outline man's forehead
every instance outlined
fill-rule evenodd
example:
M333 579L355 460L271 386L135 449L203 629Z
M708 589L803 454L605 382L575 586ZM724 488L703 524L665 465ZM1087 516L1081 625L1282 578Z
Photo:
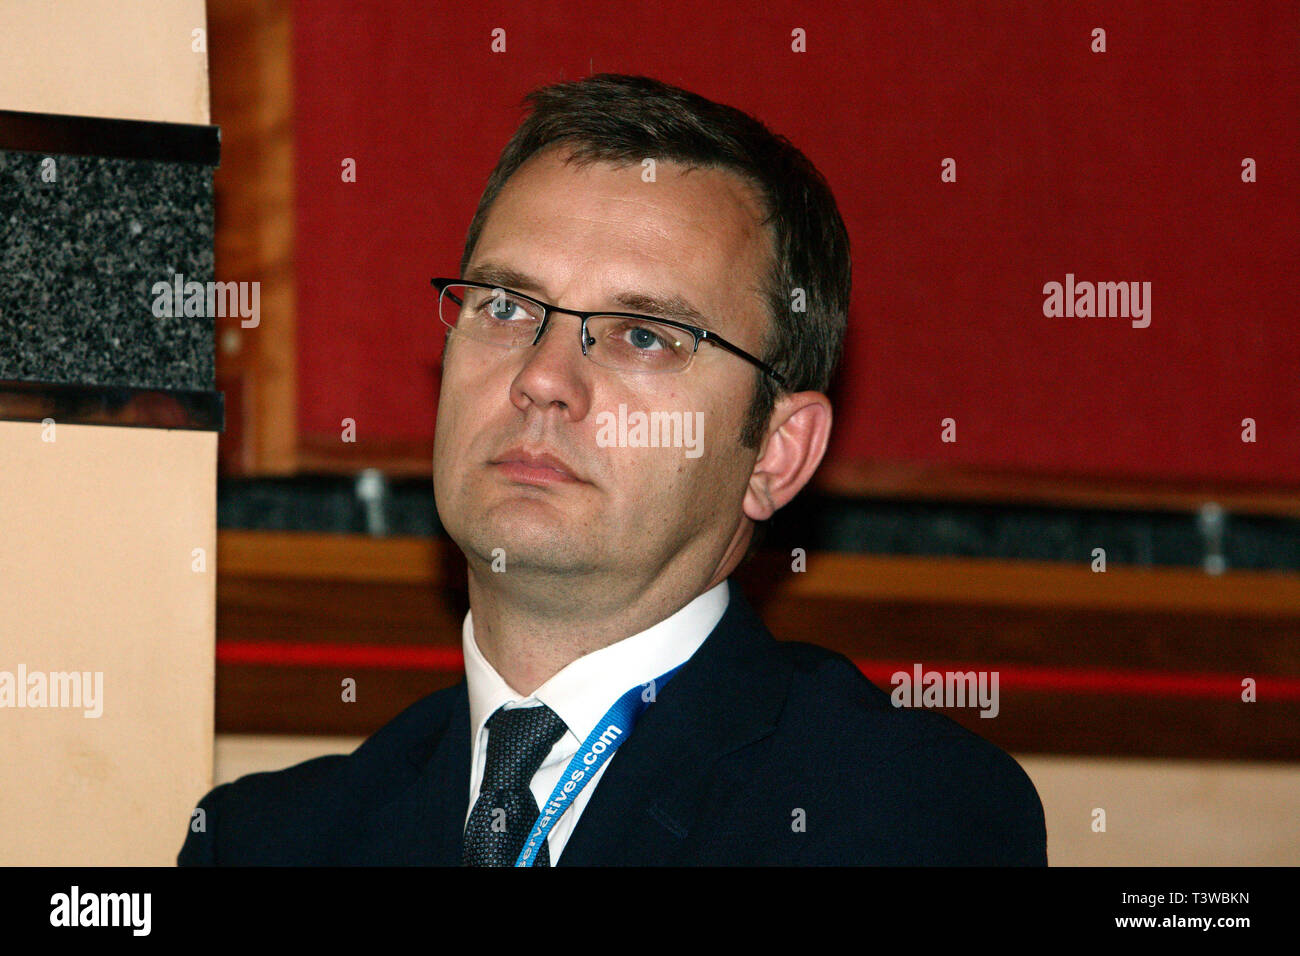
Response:
M619 259L634 271L669 273L678 280L702 279L713 285L725 279L731 291L761 294L772 250L770 230L763 222L757 191L733 171L712 167L691 166L666 160L649 167L639 163L608 160L570 160L568 151L554 146L531 158L509 179L492 204L472 258L475 265L489 259L544 279L545 268L538 258L596 256L620 273Z
M757 235L764 227L764 208L758 189L738 173L722 167L690 165L669 159L617 160L574 156L571 150L561 145L548 147L529 159L507 180L493 207L505 200L513 204L570 207L575 201L593 204L629 204L646 213L658 212L662 218L678 218L685 224L699 221L730 224L744 236Z

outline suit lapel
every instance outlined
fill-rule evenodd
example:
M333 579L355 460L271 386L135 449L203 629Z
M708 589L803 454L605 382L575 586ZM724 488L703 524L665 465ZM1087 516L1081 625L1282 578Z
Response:
M708 638L656 698L619 749L592 794L556 865L651 865L672 863L696 822L706 792L708 769L720 757L772 733L789 689L790 671L771 636L733 579L729 581L729 607Z
M384 785L384 790L398 795L362 818L352 829L345 855L351 861L389 865L459 865L461 860L463 829L468 809L470 766L469 713L466 684L463 679L457 687L446 721L404 748L395 764L395 776Z

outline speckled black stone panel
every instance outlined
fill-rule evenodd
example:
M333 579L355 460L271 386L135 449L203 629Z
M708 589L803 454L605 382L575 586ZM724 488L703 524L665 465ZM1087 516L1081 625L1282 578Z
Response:
M201 164L94 158L0 150L0 379L198 390L214 389L214 320L210 317L155 317L151 287L158 281L171 281L176 273L205 284L213 278L213 168ZM56 182L42 182L42 161L53 158Z

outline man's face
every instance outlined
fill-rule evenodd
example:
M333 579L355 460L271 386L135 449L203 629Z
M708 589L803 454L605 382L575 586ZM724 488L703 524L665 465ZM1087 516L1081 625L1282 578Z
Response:
M485 569L500 547L509 573L603 577L636 587L668 572L708 578L744 520L740 506L757 453L738 444L743 419L754 390L755 366L705 342L683 372L655 374L614 371L600 366L581 354L578 317L556 313L538 346L507 350L451 334L447 341L434 451L434 486L440 520L477 570ZM698 323L756 355L768 320L760 287L772 250L755 195L741 179L728 172L658 162L653 182L644 182L642 165L567 165L553 148L535 156L512 176L493 204L464 277L511 289L566 308L647 313L646 307L628 307L629 293L684 300L704 317ZM627 447L608 446L610 416L617 418L621 404L627 413L677 412L704 426L699 447L630 447L637 440L629 429ZM512 462L519 449L561 459L573 477Z

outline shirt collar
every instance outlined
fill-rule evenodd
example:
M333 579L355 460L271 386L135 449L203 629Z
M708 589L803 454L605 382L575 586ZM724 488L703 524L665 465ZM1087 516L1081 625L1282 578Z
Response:
M584 655L560 670L527 698L512 689L479 651L473 635L472 610L466 614L461 632L470 709L471 742L477 742L488 718L504 704L542 702L561 718L580 745L613 703L632 687L648 683L691 657L716 626L729 602L728 584L724 580L667 618L641 632Z

